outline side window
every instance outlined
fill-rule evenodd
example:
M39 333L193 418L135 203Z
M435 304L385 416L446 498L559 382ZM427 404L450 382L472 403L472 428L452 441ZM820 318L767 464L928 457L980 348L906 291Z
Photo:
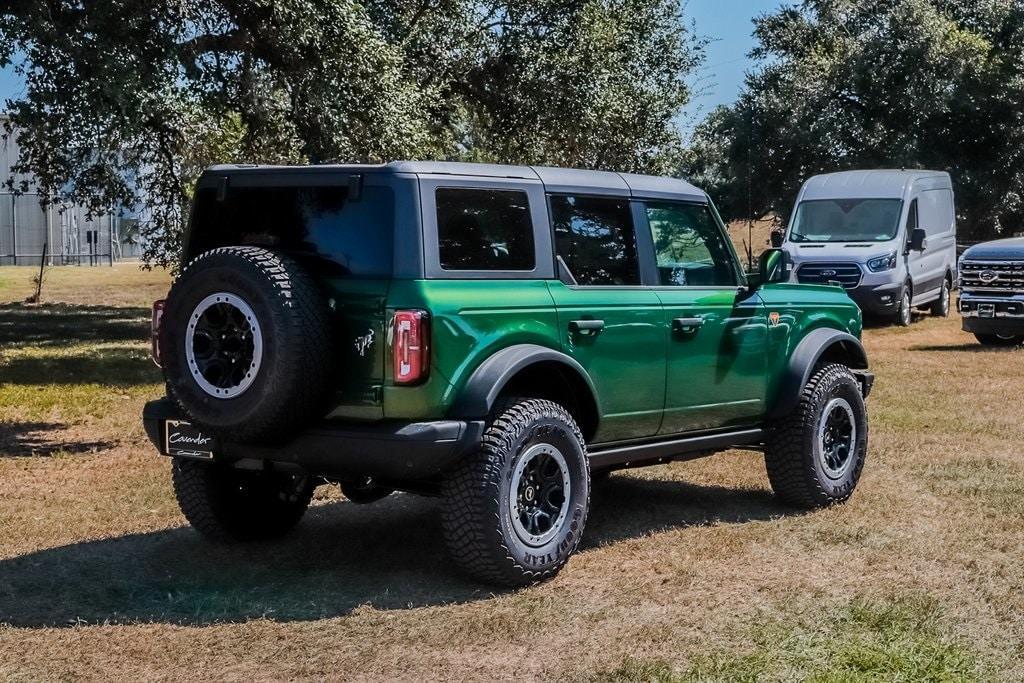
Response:
M521 191L459 188L437 188L436 193L437 221L440 264L444 270L480 270L529 271L535 268L534 234L527 194Z
M640 278L635 235L628 198L552 195L550 199L551 215L555 236L557 253L563 259L579 285L639 285Z
M941 189L922 192L920 196L919 225L926 230L928 235L936 235L949 232L953 223L952 193L948 190Z
M919 227L918 206L918 200L915 198L911 203L908 210L907 227L907 237L909 238L911 232Z
M725 238L706 205L690 204L647 202L646 209L654 243L660 286L732 286L739 283L734 258L725 241Z

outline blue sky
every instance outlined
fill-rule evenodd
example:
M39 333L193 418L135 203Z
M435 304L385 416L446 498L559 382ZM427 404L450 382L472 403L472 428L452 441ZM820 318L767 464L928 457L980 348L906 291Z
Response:
M697 32L714 40L707 49L707 63L695 80L694 86L702 91L689 108L690 117L698 117L718 105L732 102L741 88L745 71L751 66L746 56L753 46L751 18L772 10L783 3L779 0L688 0L685 11L696 23ZM23 86L10 69L2 69L0 73L0 102L19 95Z

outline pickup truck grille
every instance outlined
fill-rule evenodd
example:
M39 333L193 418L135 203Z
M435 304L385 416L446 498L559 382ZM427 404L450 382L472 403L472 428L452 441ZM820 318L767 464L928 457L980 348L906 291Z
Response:
M854 289L860 284L862 273L858 265L853 263L832 263L820 262L803 264L797 269L797 278L800 283L811 284L826 284L830 282L837 282L847 289Z
M1002 295L1024 294L1024 261L962 261L960 265L960 286L962 291L976 293Z

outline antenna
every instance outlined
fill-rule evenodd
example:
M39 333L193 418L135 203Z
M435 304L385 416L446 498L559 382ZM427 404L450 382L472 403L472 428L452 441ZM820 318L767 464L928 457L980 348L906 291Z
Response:
M748 270L753 270L752 244L753 215L752 204L752 143L753 121L753 113L752 109L748 109L747 161L747 189L748 209L747 213L748 221L748 238L746 246L747 248Z

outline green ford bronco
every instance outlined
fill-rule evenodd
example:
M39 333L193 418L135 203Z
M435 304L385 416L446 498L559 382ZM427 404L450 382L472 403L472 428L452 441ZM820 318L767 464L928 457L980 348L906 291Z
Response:
M708 195L682 180L605 172L447 163L401 162L378 166L267 167L221 166L208 169L198 182L178 278L165 301L154 304L153 349L166 377L167 397L145 405L145 430L160 452L173 458L173 486L184 515L199 532L218 540L265 539L287 533L302 518L317 484L336 483L353 503L371 503L397 490L440 497L443 536L453 561L476 579L505 586L527 585L554 576L578 547L587 521L593 480L615 469L691 459L734 447L762 451L773 490L785 502L810 509L844 501L852 494L865 463L868 429L865 402L873 381L861 342L861 312L840 286L787 284L782 253L766 251L757 273L745 274Z

